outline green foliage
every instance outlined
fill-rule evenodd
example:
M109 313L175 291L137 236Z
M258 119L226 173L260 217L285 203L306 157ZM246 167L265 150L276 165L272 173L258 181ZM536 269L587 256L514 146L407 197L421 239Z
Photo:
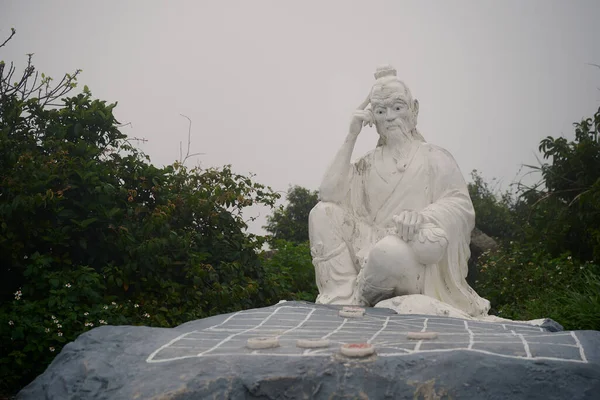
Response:
M116 105L93 99L88 87L80 94L57 100L57 96L68 93L74 86L74 77L70 76L54 87L46 86L46 91L33 91L26 89L35 76L33 67L28 67L16 91L7 86L8 78L0 71L0 359L1 391L9 392L19 388L41 372L66 343L92 327L104 324L140 324L166 327L215 314L271 304L288 293L258 290L277 280L261 266L259 254L265 238L247 234L242 209L255 204L273 206L280 195L249 177L235 174L229 166L208 169L188 168L178 162L159 169L128 142L113 114Z
M310 211L318 202L318 193L299 186L294 186L289 189L286 197L288 204L275 210L272 215L267 217L268 224L264 228L272 235L269 239L271 251L263 253L265 268L272 280L271 288L278 292L281 300L297 300L314 301L319 293L316 286L315 273L310 250L308 231L308 223Z
M491 312L505 318L520 320L525 320L549 317L560 323L567 329L591 329L600 330L600 266L589 262L581 263L566 253L558 257L553 257L535 244L523 244L512 242L504 247L482 257L479 262L480 271L475 286L477 292L493 304Z
M308 242L298 244L282 240L276 240L272 244L274 250L263 255L265 269L270 278L271 284L267 286L276 292L280 296L280 300L301 300L314 302L318 294L318 290L316 286L315 272Z
M302 243L308 241L308 222L309 214L312 209L318 202L318 196L317 192L298 186L293 186L288 191L286 198L288 203L286 207L281 207L274 211L273 215L267 217L267 225L263 228L272 235L274 239L290 241L296 243Z
M476 227L488 235L500 239L508 239L515 238L518 234L519 230L512 211L513 201L508 191L499 197L493 188L485 181L477 170L472 170L471 175L472 182L468 184L469 194L471 198L475 212L476 218Z
M522 198L526 205L527 213L525 217L527 232L530 240L544 241L548 250L556 255L568 251L580 260L600 259L600 184L600 108L593 117L575 124L575 140L571 141L561 138L548 137L541 141L539 148L543 154L543 158L552 161L535 168L541 172L542 180L537 186L523 189Z
M551 161L538 167L530 166L541 173L541 181L532 187L519 185L516 202L507 197L496 203L485 190L486 186L479 178L470 188L485 188L471 193L477 213L478 225L481 217L490 231L501 232L514 228L514 233L499 237L514 238L514 242L507 243L495 253L487 255L478 261L479 272L474 287L477 292L492 301L493 311L504 317L514 319L532 319L544 316L551 317L569 329L600 329L600 184L600 144L598 135L600 126L600 108L593 118L575 124L575 141L549 137L541 141L539 148L544 159Z

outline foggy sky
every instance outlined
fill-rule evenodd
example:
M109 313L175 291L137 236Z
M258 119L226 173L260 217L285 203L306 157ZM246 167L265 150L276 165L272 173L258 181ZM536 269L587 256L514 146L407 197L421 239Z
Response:
M487 179L497 177L506 185L514 180L522 163L535 164L538 142L547 135L573 137L572 123L593 115L600 102L600 70L587 64L600 64L600 0L408 1L148 1L22 1L0 0L0 36L4 41L13 26L18 34L0 53L0 59L17 63L21 71L28 53L33 53L36 68L56 78L81 67L80 87L88 84L95 98L120 103L115 112L126 134L149 140L140 146L156 165L170 164L179 157L179 143L187 140L188 121L180 113L192 118L192 152L205 152L187 165L218 166L231 163L235 172L256 174L256 180L284 193L291 183L317 190L324 171L346 136L352 111L364 100L374 81L373 73L379 64L391 63L420 103L419 128L426 140L451 151L467 180L472 169L479 169ZM374 147L378 138L374 128L364 128L353 154L355 158ZM267 210L253 209L251 215L262 215L250 230L259 233Z

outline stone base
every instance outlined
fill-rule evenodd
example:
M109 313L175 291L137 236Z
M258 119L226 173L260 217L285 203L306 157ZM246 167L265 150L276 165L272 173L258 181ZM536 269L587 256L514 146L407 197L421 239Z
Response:
M592 399L600 392L600 331L550 332L544 328L518 323L496 323L437 316L415 315L399 315L387 308L367 308L364 317L344 318L337 315L341 307L299 302L286 302L277 305L193 321L172 329L125 326L102 326L80 335L77 340L65 346L46 371L18 394L19 399L169 399L224 398L233 399L328 398L469 399L496 398L525 399ZM340 347L347 343L366 343L375 347L375 354L362 358L351 358L340 354ZM278 337L279 347L255 350L247 347L248 339L256 337ZM296 346L299 339L328 339L331 345L327 348L309 349Z
M449 317L480 321L506 323L519 323L542 327L553 332L564 330L562 326L553 320L546 318L524 321L516 321L489 315L477 317L473 317L463 311L425 295L406 295L396 297L381 301L374 306L378 308L387 308L395 311L396 313L409 315L413 314Z

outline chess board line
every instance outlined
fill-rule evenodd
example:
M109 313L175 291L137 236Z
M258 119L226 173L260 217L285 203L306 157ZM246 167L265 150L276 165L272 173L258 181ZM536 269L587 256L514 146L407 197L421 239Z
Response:
M469 343L468 348L469 350L472 349L474 342L474 334L473 332L469 327L468 323L465 319L464 324L464 326L469 335Z
M321 337L321 340L324 340L328 338L341 330L348 321L348 318L344 318L342 322L336 329ZM311 351L311 349L305 349L302 354L305 355L316 353L316 351Z
M242 334L249 332L258 328L263 325L279 311L282 307L281 308L277 308L269 315L259 324L252 328L230 335L209 349L205 351L198 354L198 357L203 356L212 351L216 349L223 344L229 341L235 337ZM218 326L222 324L216 325Z
M154 358L160 351L168 347L186 336L196 332L198 331L190 331L179 336L166 343L165 345L161 346L156 350L152 353L150 354L146 360L147 363L161 362L160 360L155 362ZM191 356L185 356L187 357L183 357L181 358L186 358Z
M584 349L580 342L578 337L576 336L575 332L571 331L571 335L574 339L578 348L579 348L579 351L581 359L586 361L587 363L587 358L585 354Z
M527 357L508 355L496 353L484 350L464 348L444 349L420 350L416 352L405 349L397 349L404 351L401 353L377 353L377 357L398 357L423 353L445 353L459 351L478 353L499 357L529 361L534 361L545 360L562 362L581 363L587 364L589 361L581 359L572 359L553 357L543 357L545 356L527 358ZM333 353L327 349L319 349L307 354L265 353L232 353L208 354L201 357L222 357L233 356L240 357L244 356L267 357L331 357ZM198 358L201 356L195 355L176 357L167 359L146 361L152 363L158 363L174 361L189 358Z
M469 351L501 357L525 360L549 360L569 362L589 363L582 345L575 332L549 332L538 326L519 324L495 324L490 322L457 320L455 324L441 318L414 317L407 318L397 315L375 315L367 313L362 319L344 319L333 331L322 325L338 320L337 309L325 309L313 307L276 306L269 312L255 312L239 311L229 316L220 323L201 330L187 332L171 340L154 351L145 361L151 363L164 362L196 357L231 356L284 356L288 357L307 356L330 356L336 352L332 347L325 349L307 349L300 353L270 353L264 350L249 352L236 353L235 349L241 346L240 336L246 334L250 336L266 334L270 331L279 331L277 337L292 333L283 337L286 342L303 337L324 334L321 338L326 339L335 334L341 334L340 339L352 341L352 336L361 336L363 341L373 334L368 341L378 347L386 346L379 355L383 357L400 356L410 354L457 351ZM391 334L390 326L408 331L396 333L400 335L421 328L421 332L434 329L438 326L446 326L457 329L465 327L457 332L437 332L441 337L446 336L464 337L464 342L447 342L435 341L439 344L461 346L448 349L421 349L423 340L418 341L413 350L396 347L402 345L412 346L412 342L400 344ZM578 348L580 359L574 359L554 357L532 356L530 344L574 348ZM483 345L490 344L512 344L521 343L527 356L520 356L495 353L489 350L473 349L475 343ZM531 339L564 336L572 336L575 344L551 343L543 343ZM169 347L180 350L190 349L191 354L163 359L155 359L161 351L166 351L165 357L174 352L168 352ZM267 323L290 321L297 322L300 317L304 317L295 327L290 324L273 326ZM222 340L203 336L218 333L232 333ZM506 333L496 333L488 328L501 325ZM218 343L207 350L208 340ZM515 343L501 340L515 338ZM371 321L372 331L365 328ZM227 341L235 346L223 346ZM378 342L375 339L393 339ZM341 341L331 341L337 344L346 343ZM491 338L492 341L476 340ZM255 318L263 314L266 318ZM219 348L217 353L208 354ZM252 321L260 321L256 326ZM311 325L316 325L316 329L311 329ZM298 317L290 320L289 316ZM423 322L417 326L416 321ZM197 333L196 337L188 337Z
M527 358L532 358L532 355L530 350L529 345L527 341L522 334L518 334L518 336L523 344L523 346L527 356Z
M372 341L376 339L387 327L390 319L390 317L388 316L385 321L381 329L376 332L368 341L367 339L367 343L372 343Z
M527 358L526 357L510 355L495 353L490 351L478 349L458 348L452 349L442 349L420 350L417 352L412 352L409 354L430 353L462 351L481 353L483 354L507 358L523 360L529 360L533 361L540 360L548 360L565 362L586 363L586 364L590 362L585 359L572 359L553 357L545 357L543 356ZM400 356L405 355L405 353L381 353L377 356L385 357L389 357Z
M315 308L311 310L302 321L292 328L289 329L285 331L281 334L276 336L278 337L278 338L301 327L303 325L309 320L312 315L316 310L316 308Z
M222 322L216 325L207 328L207 330L211 330L223 325L232 319L236 316L240 314L241 314L242 311L238 311L227 318Z
M413 352L418 352L423 342L423 340L419 340L415 346ZM421 332L425 332L427 330L428 318L425 318L423 322L423 327L421 330Z

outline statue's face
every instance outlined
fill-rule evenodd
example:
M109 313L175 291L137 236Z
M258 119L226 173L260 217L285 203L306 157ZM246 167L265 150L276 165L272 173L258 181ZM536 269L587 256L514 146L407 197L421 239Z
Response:
M385 138L392 137L395 135L403 135L410 136L409 133L416 128L416 124L418 108L418 103L412 99L405 86L397 80L393 80L382 84L376 84L373 88L370 99L376 126L378 133Z

